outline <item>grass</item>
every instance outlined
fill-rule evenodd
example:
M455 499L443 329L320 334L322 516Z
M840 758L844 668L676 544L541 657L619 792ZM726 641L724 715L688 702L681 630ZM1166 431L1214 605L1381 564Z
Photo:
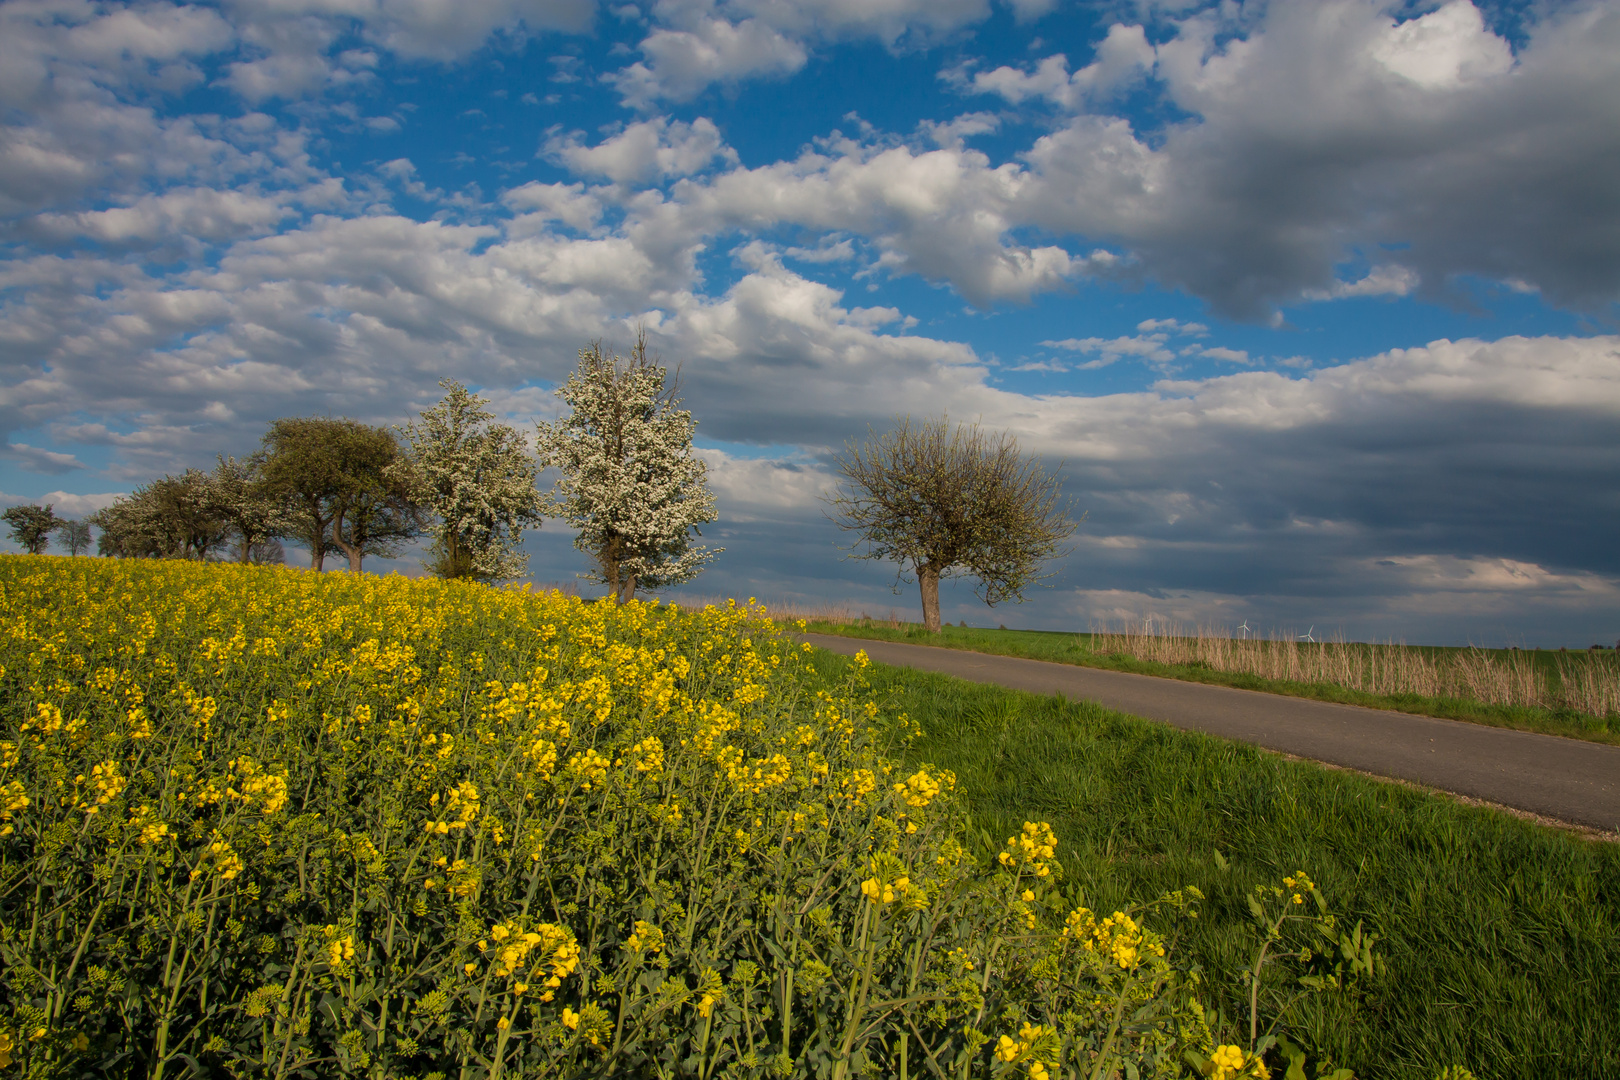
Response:
M863 639L919 644L1092 667L1396 711L1620 745L1620 714L1595 716L1564 707L1493 704L1467 698L1416 693L1374 693L1328 682L1268 678L1246 672L1221 670L1201 663L1167 663L1118 651L1121 635L969 628L945 625L940 634L929 634L918 624L888 621L852 621L824 618L806 621L809 631ZM1543 674L1557 674L1559 660L1574 655L1531 650L1522 654L1522 664L1533 665ZM1448 663L1453 655L1471 651L1436 647L1376 646ZM1580 659L1584 663L1620 668L1620 659L1607 652L1601 660ZM1471 650L1476 653L1509 655L1506 650Z
M1443 1067L1462 1063L1482 1079L1536 1076L1620 1077L1620 848L1401 786L1277 757L1247 746L1174 729L1097 707L874 664L869 670L875 688L920 723L925 735L907 754L955 770L965 809L992 845L1031 820L1049 820L1057 832L1070 898L1107 911L1190 883L1209 896L1203 916L1183 944L1209 973L1237 972L1252 958L1254 943L1244 896L1253 885L1301 868L1313 875L1336 910L1376 931L1386 964L1363 999L1321 998L1287 1023L1293 1034L1365 1079L1432 1080ZM1212 977L1210 990L1228 1017L1245 1016L1242 986L1225 975ZM831 677L847 660L818 650L816 663Z

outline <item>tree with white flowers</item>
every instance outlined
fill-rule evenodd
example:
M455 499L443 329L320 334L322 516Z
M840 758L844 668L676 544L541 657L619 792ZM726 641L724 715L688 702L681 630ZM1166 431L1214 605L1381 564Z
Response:
M540 463L562 474L546 498L547 515L561 517L578 531L574 546L594 558L595 568L586 578L606 585L620 604L632 599L637 589L655 590L692 580L719 551L691 543L700 525L717 520L714 495L706 486L706 466L692 448L696 423L666 383L667 369L648 358L644 332L627 358L604 352L599 341L580 351L578 366L557 393L571 408L570 414L553 424L537 424Z
M540 495L536 488L537 466L522 435L510 426L491 423L494 415L483 408L488 402L452 379L439 382L447 394L439 404L421 414L421 420L402 429L411 447L409 462L418 499L438 520L429 530L434 542L428 568L441 577L497 581L520 577L526 572L528 556L520 551L523 528L541 525Z

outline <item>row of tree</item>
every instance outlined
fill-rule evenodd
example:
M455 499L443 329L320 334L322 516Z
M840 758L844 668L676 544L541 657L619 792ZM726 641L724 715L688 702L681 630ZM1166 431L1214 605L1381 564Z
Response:
M704 464L693 452L694 423L639 336L629 358L604 353L598 342L580 351L579 365L557 392L571 412L553 424L539 423L533 452L519 431L495 421L484 400L453 380L440 382L447 395L416 422L394 429L323 417L280 419L271 424L257 453L244 460L223 457L209 474L195 469L155 481L87 519L100 529L100 553L124 557L234 558L243 562L283 562L282 539L306 546L318 571L328 554L340 553L358 574L367 555L392 556L423 534L433 538L426 567L440 576L500 582L525 573L522 534L548 516L564 518L576 531L575 546L592 557L594 578L623 603L641 589L656 589L691 580L717 552L691 543L700 525L717 519ZM843 483L826 497L836 524L859 535L852 556L893 561L920 584L924 623L931 632L940 629L939 582L953 576L973 576L987 605L1022 597L1078 526L1060 500L1059 479L1019 452L1015 438L966 425L905 419L834 458ZM14 539L37 554L55 531L76 555L90 544L88 525L55 518L49 505L7 509ZM536 489L537 475L550 466L560 475L548 494Z
M716 520L714 495L706 487L704 462L693 451L694 419L680 404L665 368L649 359L644 336L639 336L629 358L605 352L597 342L580 351L579 365L557 392L571 411L553 424L539 423L533 451L519 431L496 421L485 400L451 379L440 382L446 396L414 422L396 429L329 417L284 418L270 424L258 452L244 459L223 456L211 472L193 469L153 481L79 523L56 518L50 506L12 507L4 513L14 539L32 553L43 552L56 532L75 555L89 546L89 524L99 529L102 556L283 562L283 539L306 546L318 571L328 555L340 554L358 574L367 556L396 557L407 543L426 536L432 541L425 567L442 577L497 581L522 577L527 567L521 535L548 516L562 518L576 530L575 546L592 557L593 574L622 603L637 592L690 581L718 551L691 542L700 525ZM540 471L555 467L560 477L547 494L535 486Z

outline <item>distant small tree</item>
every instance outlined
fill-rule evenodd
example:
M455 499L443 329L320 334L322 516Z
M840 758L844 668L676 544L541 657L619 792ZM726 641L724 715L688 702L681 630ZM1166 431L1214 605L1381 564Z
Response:
M439 404L421 414L421 420L402 429L410 445L410 468L418 499L438 520L428 529L434 540L428 568L440 577L498 581L520 577L526 572L528 557L520 551L523 529L541 525L541 499L536 487L537 466L522 435L510 426L491 423L494 415L482 407L488 403L455 380L441 380L440 385L447 393Z
M89 549L92 539L91 528L86 522L75 520L61 520L53 530L72 556L77 556Z
M271 565L280 566L285 565L286 557L284 548L280 540L273 537L254 542L249 548L247 562L254 565Z
M53 513L51 504L43 505L30 504L10 507L0 517L11 526L10 537L30 554L43 554L48 547L51 534L61 522Z
M605 584L620 603L630 600L638 589L658 589L690 580L720 551L691 544L699 525L717 520L714 494L706 487L706 465L692 447L696 423L666 383L667 370L648 359L645 335L640 333L629 359L604 353L599 342L580 350L578 367L556 392L571 408L571 414L553 424L538 423L538 456L542 467L556 468L562 473L545 499L546 514L561 517L578 531L574 546L594 558L595 570L584 577Z
M844 454L834 458L844 483L826 499L833 509L832 518L840 527L860 534L851 557L897 561L901 581L911 574L919 581L926 630L940 631L939 583L942 578L968 575L979 580L978 595L990 606L1006 600L1022 601L1025 589L1041 580L1041 564L1064 553L1062 545L1078 526L1058 504L1060 482L1034 459L1021 456L1015 439L1006 433L991 436L976 425L951 425L946 418L913 423L908 416L893 429L862 444L848 443Z

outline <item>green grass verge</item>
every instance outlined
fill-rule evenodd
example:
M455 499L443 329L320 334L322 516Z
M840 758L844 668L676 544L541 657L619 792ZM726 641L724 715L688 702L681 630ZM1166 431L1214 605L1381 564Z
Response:
M1207 668L1149 662L1121 654L1096 652L1089 646L1093 635L1062 632L982 629L945 626L939 634L930 634L917 624L902 624L898 627L808 621L807 631L863 639L927 645L1141 674L1331 702L1376 708L1620 745L1620 718L1597 718L1566 710L1551 710L1486 704L1464 699L1364 693L1330 684L1270 680L1246 674L1228 673ZM1548 652L1537 661L1550 666L1556 654ZM1452 651L1433 647L1424 651Z
M1208 895L1203 915L1183 944L1210 975L1210 991L1228 1017L1248 1015L1237 973L1252 960L1254 942L1244 896L1252 886L1300 868L1313 875L1337 912L1376 931L1387 963L1362 1000L1323 998L1289 1018L1292 1032L1365 1079L1432 1080L1445 1065L1464 1064L1482 1080L1543 1076L1620 1079L1620 844L1590 840L1409 788L1286 759L1249 747L1077 703L875 664L868 670L874 687L920 723L925 734L905 755L953 769L972 823L996 844L1029 820L1049 820L1059 837L1066 886L1092 908L1108 911L1190 883ZM816 661L830 677L843 670L847 660L819 650Z

